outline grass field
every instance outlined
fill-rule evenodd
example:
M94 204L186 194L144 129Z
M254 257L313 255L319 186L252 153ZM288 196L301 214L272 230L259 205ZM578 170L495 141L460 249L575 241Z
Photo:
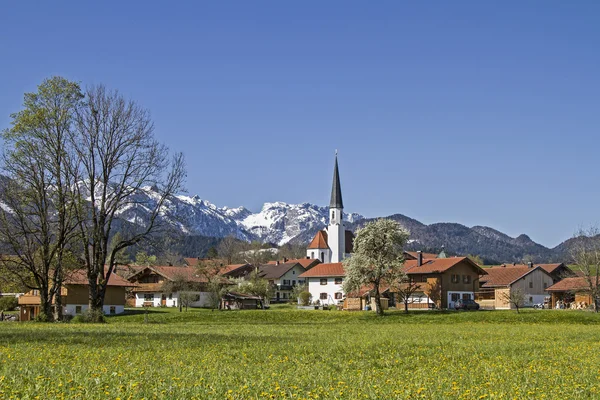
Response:
M196 310L180 313L172 309L157 310L150 313L146 324L142 313L112 317L103 325L72 324L0 323L0 399L52 399L59 398L96 399L150 399L155 398L178 399L316 398L377 399L381 398L552 399L600 398L600 316L585 312L544 310L476 312L415 312L408 315L392 312L381 319L368 312L302 311L282 307L270 310L219 312Z

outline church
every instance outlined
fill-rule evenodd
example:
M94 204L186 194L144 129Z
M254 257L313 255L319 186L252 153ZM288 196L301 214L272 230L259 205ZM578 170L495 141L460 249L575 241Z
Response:
M346 230L343 220L343 204L338 164L337 155L336 150L331 197L329 207L329 223L326 228L317 232L307 248L307 258L314 259L318 259L323 263L339 263L345 258L349 256L352 251L352 247L354 236L351 230Z

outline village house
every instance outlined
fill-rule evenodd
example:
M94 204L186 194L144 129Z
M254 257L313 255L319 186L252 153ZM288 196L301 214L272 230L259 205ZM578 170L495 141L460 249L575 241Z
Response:
M420 287L409 299L408 308L454 308L455 302L459 300L473 299L479 288L479 277L487 273L468 257L424 258L421 252L417 252L417 259L404 261L404 271L412 283ZM395 294L391 301L398 306Z
M258 269L260 277L267 280L274 290L273 298L270 300L274 302L287 301L291 299L293 290L296 285L301 285L305 284L304 278L299 277L307 270L298 262L289 262L282 264L278 263L261 265Z
M525 264L509 263L500 265L497 267L517 267L524 268L532 266L539 267L543 269L552 276L554 284L565 278L570 277L574 277L575 273L563 263L551 263L547 264L531 263L532 262Z
M63 315L70 316L79 315L88 309L89 305L89 288L87 274L87 270L76 270L69 272L68 276L66 277L60 290L63 309ZM104 314L110 315L123 313L126 302L126 289L136 286L113 272L108 278L108 283L104 300L104 305L103 310ZM35 319L40 313L40 298L38 290L32 290L18 298L20 310L20 321L27 321Z
M128 277L128 280L136 285L132 292L133 298L130 304L135 307L178 307L182 294L178 291L169 291L167 283L179 281L190 285L190 291L186 290L191 296L195 296L189 304L190 307L205 307L210 305L209 294L205 286L207 279L199 274L197 268L186 266L181 267L173 266L148 266L140 268Z
M593 305L593 297L590 295L589 284L585 277L581 276L575 276L562 279L562 280L547 288L546 290L551 296L551 308L566 308L585 309Z
M546 289L553 285L553 276L545 269L540 266L533 266L533 263L528 265L508 266L503 266L487 268L485 270L487 274L480 277L480 289L476 296L476 300L482 308L495 309L510 309L515 307L509 300L510 294L519 291L523 296L523 306L528 307L538 304L544 304L547 296Z
M321 305L336 305L342 302L344 298L344 294L342 286L345 273L341 261L340 263L322 263L303 273L299 277L307 282L308 286L308 290L311 294L313 302L317 302Z

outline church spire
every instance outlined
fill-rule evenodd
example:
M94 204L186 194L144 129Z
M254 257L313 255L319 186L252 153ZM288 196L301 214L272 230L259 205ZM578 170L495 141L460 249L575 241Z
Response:
M336 151L335 162L333 180L331 198L329 208L338 208L343 209L343 204L341 191L341 187L338 168L337 153L337 149Z

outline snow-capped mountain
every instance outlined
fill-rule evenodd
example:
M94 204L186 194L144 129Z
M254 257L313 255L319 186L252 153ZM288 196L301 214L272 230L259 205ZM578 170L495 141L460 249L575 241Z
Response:
M243 207L234 208L224 207L220 208L213 204L196 196L189 196L179 195L166 202L161 214L161 219L184 234L217 237L233 236L246 241L255 240L282 245L307 232L314 232L325 227L328 222L328 208L305 203L296 205L281 202L265 203L261 211L255 214ZM147 219L143 218L155 205L159 197L151 188L147 187L135 195L135 202L123 208L117 216L133 224L140 225ZM344 214L345 220L355 222L363 218L360 214Z
M250 213L242 214L234 218L249 232L261 241L274 243L280 245L288 242L308 231L313 231L321 229L327 225L328 219L329 208L305 203L295 205L281 202L275 202L273 203L265 203L261 211L254 214ZM354 213L352 214L344 214L344 219L350 222L354 222L363 218L361 215Z

